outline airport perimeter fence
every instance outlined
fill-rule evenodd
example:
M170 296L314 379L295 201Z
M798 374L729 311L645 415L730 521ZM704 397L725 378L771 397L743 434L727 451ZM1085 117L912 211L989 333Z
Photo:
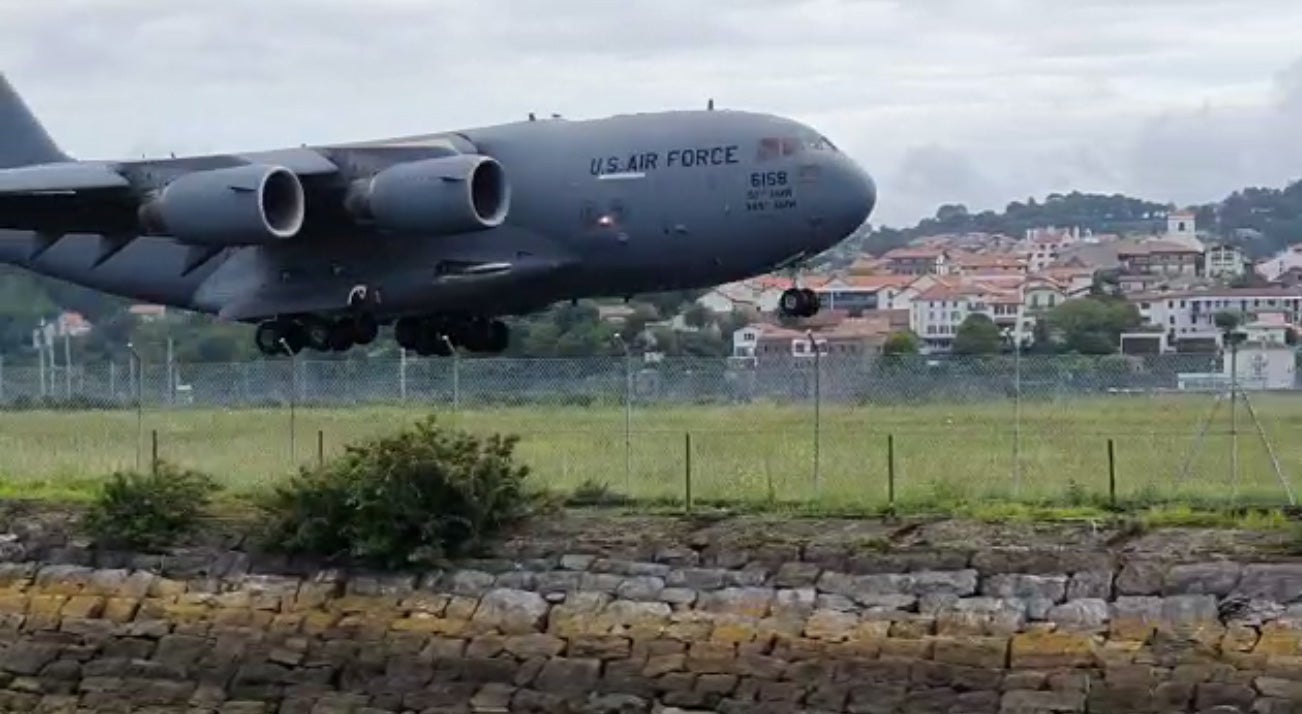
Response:
M335 455L355 440L392 431L428 413L471 431L517 434L519 456L541 484L594 498L620 497L688 506L716 501L823 505L833 508L918 507L984 499L1108 505L1168 500L1291 506L1302 465L1302 391L1281 364L1244 360L1237 382L1229 382L1220 355L1105 357L1031 355L874 357L828 354L796 357L651 359L641 356L559 359L466 358L313 360L309 357L226 364L86 364L64 369L8 368L0 375L0 476L11 481L93 479L120 468L146 468L156 458L208 471L237 488L260 486Z

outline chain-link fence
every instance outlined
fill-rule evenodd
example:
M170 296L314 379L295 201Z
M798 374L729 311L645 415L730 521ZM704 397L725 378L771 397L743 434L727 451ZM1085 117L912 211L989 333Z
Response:
M94 479L116 468L146 465L155 457L210 471L237 488L264 484L334 453L353 440L394 430L431 411L469 430L508 432L522 437L517 451L539 482L564 491L612 492L641 499L805 503L870 507L991 498L1084 503L1165 499L1290 504L1293 474L1302 469L1302 440L1290 433L1302 420L1302 395L1293 381L1291 352L1267 364L1243 358L1237 383L1230 383L1220 355L1120 356L864 357L834 354L802 357L670 358L312 360L300 358L229 364L88 364L65 369L7 368L0 375L0 472L7 479Z

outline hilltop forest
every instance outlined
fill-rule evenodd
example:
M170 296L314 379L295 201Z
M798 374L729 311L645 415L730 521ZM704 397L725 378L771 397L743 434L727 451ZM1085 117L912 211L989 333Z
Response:
M219 323L208 316L192 314L157 322L142 322L126 311L131 302L62 282L0 265L0 353L8 364L35 363L31 333L41 319L52 320L63 310L79 312L95 326L90 334L71 343L75 361L125 360L125 345L130 339L145 360L163 360L168 337L172 338L176 358L183 362L235 361L256 358L250 326ZM1043 226L1078 227L1096 233L1161 232L1171 206L1125 196L1071 192L1009 203L1002 212L987 210L974 214L961 204L941 205L934 215L909 228L868 227L819 258L814 264L844 265L861 252L878 254L922 236L940 233L982 232L1021 236L1029 229ZM1240 245L1256 259L1302 240L1302 184L1301 180L1282 189L1248 188L1235 192L1219 203L1195 206L1200 228ZM623 353L615 327L598 320L598 302L584 300L577 305L564 304L525 318L512 320L513 338L508 354L536 356L570 356ZM667 354L720 355L729 353L731 333L744 321L740 315L716 317L692 303L699 293L675 293L641 296L630 304L634 311L624 334L640 333L642 326L682 314L687 325L703 328L697 332L679 332L666 328L653 328L654 348ZM359 359L393 354L391 342L379 339L370 350L354 350L341 358L323 354L318 358Z

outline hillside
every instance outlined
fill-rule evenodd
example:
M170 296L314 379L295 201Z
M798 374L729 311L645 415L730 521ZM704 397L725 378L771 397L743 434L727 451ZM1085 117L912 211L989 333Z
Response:
M828 257L834 262L860 252L879 254L923 236L945 233L998 233L1015 237L1023 236L1028 229L1048 226L1077 227L1096 233L1140 233L1159 232L1163 227L1166 213L1178 207L1115 194L1109 195L1073 192L1050 194L1042 200L1013 201L1001 212L987 211L972 213L962 204L941 205L934 215L906 228L879 227L868 230L847 241ZM1237 190L1218 203L1187 207L1196 211L1199 229L1241 244L1254 259L1268 256L1287 246L1302 240L1302 180L1281 189L1254 187Z

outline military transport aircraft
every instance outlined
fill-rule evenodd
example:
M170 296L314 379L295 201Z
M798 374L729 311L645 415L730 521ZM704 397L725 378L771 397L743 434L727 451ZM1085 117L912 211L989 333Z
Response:
M713 109L620 115L585 121L529 117L515 123L376 141L153 160L77 161L62 152L4 77L0 74L0 261L109 293L256 324L255 341L265 355L346 349L373 342L381 325L392 325L396 343L421 355L449 355L456 348L492 354L506 348L509 334L500 317L537 311L561 301L707 287L776 270L794 271L778 308L787 315L808 316L818 311L817 297L796 283L798 265L859 229L875 206L877 189L869 175L825 137L799 122L765 114Z

